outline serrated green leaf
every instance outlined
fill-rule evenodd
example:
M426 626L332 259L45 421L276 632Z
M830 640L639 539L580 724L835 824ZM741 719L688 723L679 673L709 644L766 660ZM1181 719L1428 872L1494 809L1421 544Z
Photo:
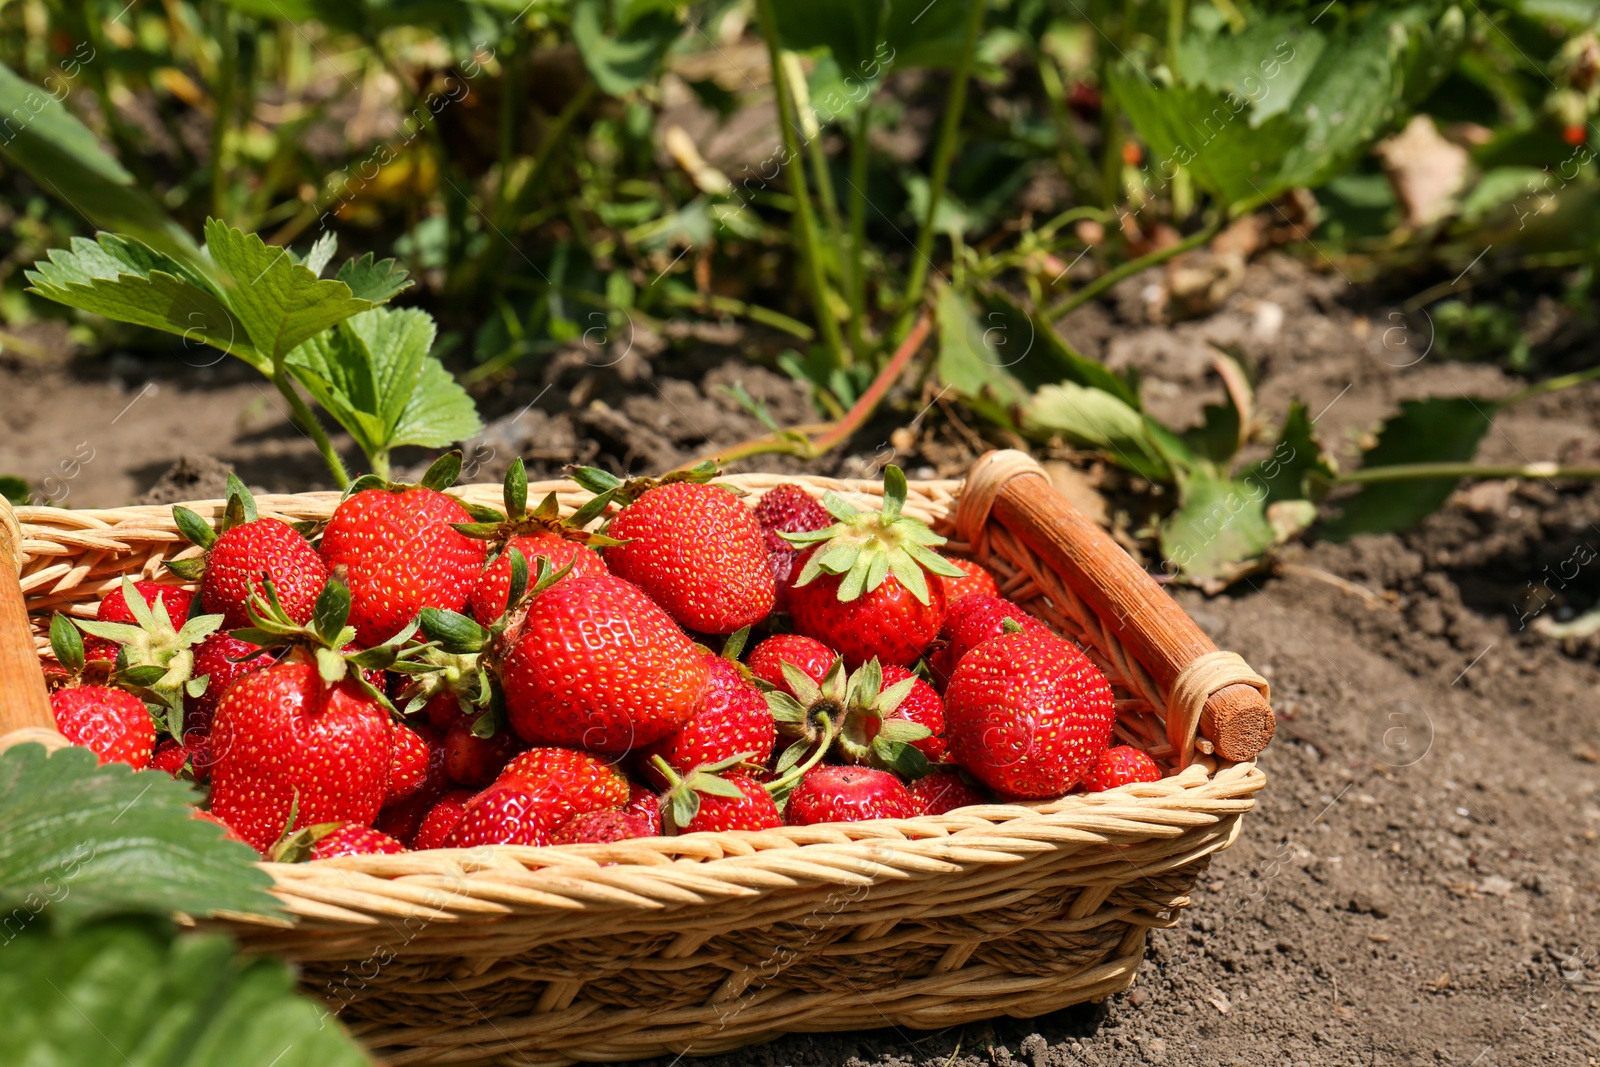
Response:
M1149 424L1143 415L1110 393L1068 382L1041 388L1024 409L1024 424L1030 432L1042 435L1058 433L1072 442L1100 449L1112 461L1154 482L1170 482L1173 478L1173 470L1151 433Z
M412 284L406 271L400 267L395 259L376 260L371 252L344 262L334 279L347 285L354 297L376 304L385 303Z
M85 748L70 748L48 755L42 746L24 743L0 754L0 913L23 907L50 923L70 927L96 917L125 912L209 914L221 910L276 914L279 905L266 891L272 879L253 864L258 857L247 845L224 839L222 828L193 818L192 792L158 770L134 773L120 763L98 766L96 756Z
M32 931L9 942L4 949L6 964L0 971L0 995L13 1015L0 1033L0 1063L84 1067L125 1067L136 1060L143 1067L361 1067L369 1061L324 1006L296 992L294 976L286 964L269 956L238 954L224 934L173 934L169 925L157 920L126 918L95 924L67 936Z
M1181 575L1204 588L1219 588L1256 567L1265 551L1276 541L1265 514L1265 492L1260 486L1198 472L1184 482L1180 506L1160 523L1159 536L1163 556Z
M320 277L337 248L337 235L329 231L316 241L300 262L315 274Z
M1271 456L1248 466L1238 474L1239 480L1247 485L1263 486L1267 506L1282 501L1301 499L1317 502L1325 494L1327 481L1336 473L1333 462L1316 439L1304 405L1295 400L1291 405Z
M584 64L601 89L614 96L625 95L653 81L668 50L684 30L673 3L663 0L573 0L570 24L572 37Z
M1009 368L1024 356L1019 345L1014 352L1006 350L1012 339L1007 331L995 331L975 316L966 296L947 285L939 293L936 306L940 342L937 371L944 385L969 401L985 401L997 407L996 416L1009 423L1009 411L1025 399L1026 391Z

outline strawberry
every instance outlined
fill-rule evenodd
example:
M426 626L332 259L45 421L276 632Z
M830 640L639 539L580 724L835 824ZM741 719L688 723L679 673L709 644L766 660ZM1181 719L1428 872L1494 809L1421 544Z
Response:
M650 772L648 761L652 756L660 756L675 772L686 773L701 764L715 763L740 754L750 763L763 764L770 758L776 734L773 716L762 693L741 672L740 667L721 656L707 652L704 657L708 670L708 681L691 718L675 732L638 750L640 759L646 761L646 777L662 788L666 782Z
M169 619L180 625L188 616L195 594L187 589L157 583L152 581L139 581L132 584L147 605L154 606L158 599L165 605ZM95 617L97 621L130 624L138 622L125 597L123 588L119 586L107 593L98 606ZM83 640L85 661L115 661L121 646L115 641L90 635Z
M962 577L966 573L933 551L932 547L945 542L924 523L902 512L908 488L902 470L892 465L886 468L882 512L861 512L830 491L822 502L839 521L825 530L785 535L792 544L811 546L802 557L789 595L789 608L796 630L839 650L852 668L876 657L883 663L910 666L937 634L946 608L944 587L932 577Z
M156 745L149 766L164 771L175 778L179 776L190 758L190 753L179 740L168 738Z
M813 638L795 634L776 634L760 642L749 655L749 669L754 677L782 689L789 689L781 668L782 663L787 662L798 668L807 677L820 684L839 657L838 653Z
M459 613L483 569L488 546L455 530L454 524L471 522L471 516L461 504L442 492L459 472L460 454L455 451L435 462L419 485L361 489L340 501L322 537L321 552L331 567L345 567L352 602L351 619L359 643L370 646L393 637L426 606Z
M989 799L987 792L972 782L961 772L953 768L937 770L911 783L908 790L921 804L925 814L938 815L966 806L987 803Z
M648 788L635 783L630 785L630 795L622 810L626 813L644 818L654 827L651 836L660 835L662 826L662 816L657 795Z
M693 715L709 673L703 656L662 609L634 585L612 576L565 579L534 597L498 668L510 722L518 735L535 744L557 744L617 753L658 740L678 730Z
M619 501L633 497L611 521L606 534L623 542L605 549L607 566L618 576L640 587L686 629L709 634L728 634L761 621L773 610L776 588L761 527L751 509L725 488L702 483L717 474L709 465L658 481L646 479L624 483L591 467L574 474L579 483L596 491L611 491Z
M966 573L961 577L941 577L940 581L945 591L947 604L952 606L960 599L970 594L999 595L998 585L993 575L980 565L973 561L961 558L945 557L949 562Z
M424 735L404 723L397 722L392 724L391 740L392 744L391 761L385 803L403 800L415 795L424 785L429 771L433 745Z
M316 860L330 859L343 856L375 854L395 854L407 851L403 844L392 837L375 829L351 822L344 824L329 834L317 840L312 848L310 858Z
M476 794L469 790L453 790L442 795L423 818L410 843L413 849L418 850L441 848L464 814L468 803Z
M770 792L758 780L732 769L737 766L737 760L727 760L699 767L685 775L676 773L658 756L650 762L657 774L669 784L661 800L662 822L668 834L770 829L782 825L782 817Z
M1152 757L1140 749L1125 745L1107 747L1099 759L1082 778L1079 784L1088 792L1099 792L1136 782L1154 782L1162 779L1162 773Z
M186 538L204 550L203 558L171 561L166 565L183 578L200 582L200 598L206 612L223 614L226 628L241 628L249 625L248 604L261 591L263 574L272 578L286 613L297 623L309 622L316 600L330 575L328 565L301 533L280 519L258 517L254 497L239 479L230 472L225 509L215 528L190 509L175 505L172 517Z
M889 665L882 667L882 686L887 690L908 679L912 681L910 690L893 709L880 717L869 717L863 721L863 736L869 745L878 735L882 724L887 721L904 720L925 727L929 732L927 736L911 740L910 744L925 755L930 762L936 763L943 758L946 746L943 736L944 718L942 701L931 685L902 667Z
M611 500L611 493L602 493L569 518L562 520L557 495L550 492L536 508L528 509L526 474L521 458L512 461L505 479L503 493L506 517L502 520L457 526L462 533L499 545L498 553L474 584L469 599L472 617L486 627L509 610L513 585L513 549L520 553L528 575L537 574L539 560L545 560L553 572L570 567L569 575L580 576L608 573L605 564L592 549L617 543L610 537L585 531L584 527L604 512Z
M260 851L267 851L283 832L332 821L353 821L367 826L377 815L385 797L391 759L389 713L349 678L330 686L310 662L283 662L235 680L218 705L211 733L212 765L211 810Z
M872 768L819 765L806 772L789 797L784 819L791 825L811 825L828 822L849 822L882 819L910 818L922 814L922 806L893 774Z
M470 847L486 844L544 845L550 843L550 835L577 813L620 808L630 795L627 780L611 766L585 753L555 748L534 748L513 760L495 783L468 803L462 818L448 836L446 847Z
M77 684L55 689L49 696L58 731L73 744L89 748L98 755L101 763L123 762L138 770L150 766L155 742L155 729L150 712L138 698L123 690L99 685Z
M659 836L659 827L645 816L618 810L608 810L576 814L550 836L550 844L607 843L623 840Z
M978 593L968 596L950 607L940 630L940 637L944 644L929 657L929 668L940 684L947 684L957 665L967 652L984 641L1001 633L1007 620L1013 620L1028 632L1047 634L1052 633L1045 624L1014 603L1001 597Z
M194 649L193 673L196 678L203 676L209 680L200 696L185 696L185 731L208 731L215 707L229 686L240 676L267 667L275 661L275 655L251 655L259 650L258 646L238 639L225 632L217 632L206 637Z
M1094 765L1108 744L1114 716L1113 695L1105 678L1074 644L1052 634L1029 632L1010 621L1006 632L988 639L966 654L957 666L945 694L946 735L952 757L983 783L1003 794L1027 798L1054 797L1067 791Z
M452 692L437 692L426 699L423 709L423 714L436 729L447 730L465 717L459 696Z
M444 772L449 780L464 786L479 788L486 786L496 778L515 754L523 747L518 738L508 730L500 730L488 737L476 736L473 721L458 717L458 721L449 728L444 739Z
M818 501L796 483L783 483L766 492L754 508L756 518L763 531L776 586L776 610L784 610L787 604L789 584L798 554L795 548L780 535L785 532L798 533L824 529L833 524L834 519Z
M426 816L453 786L444 770L444 747L441 734L420 723L416 729L428 744L429 756L424 775L416 790L403 799L397 800L387 797L378 817L373 823L373 827L408 845L412 843ZM395 770L391 765L391 790Z
M842 661L837 661L819 686L792 665L783 664L787 689L773 689L765 695L779 731L793 742L778 759L779 789L810 770L832 749L846 762L871 765L914 778L928 770L930 756L943 756L944 742L936 733L944 728L939 698L926 683L899 667L882 668L875 658L847 676Z

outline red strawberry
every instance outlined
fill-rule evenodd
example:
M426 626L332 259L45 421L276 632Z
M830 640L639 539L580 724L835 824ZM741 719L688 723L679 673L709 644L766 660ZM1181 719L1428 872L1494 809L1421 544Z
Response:
M782 826L783 820L775 802L762 784L746 774L730 773L723 775L700 772L675 782L666 799L667 820L678 834L738 830L764 830Z
M1079 783L1088 792L1099 792L1136 782L1154 782L1162 779L1162 773L1152 757L1140 749L1125 745L1108 747Z
M423 786L428 775L433 745L425 736L405 723L392 723L392 752L386 799L386 803L407 799L417 793Z
M770 758L776 734L773 716L762 693L744 677L737 666L717 654L707 653L704 658L709 670L708 682L691 718L674 733L638 750L638 757L644 761L659 754L672 769L682 774L700 765L719 762L744 753L750 763L763 764ZM645 762L645 775L661 788L667 784Z
M928 683L902 667L890 665L882 667L882 688L887 689L907 679L914 679L910 692L901 700L897 707L881 719L869 717L863 719L864 737L869 744L877 735L884 720L905 720L925 727L930 731L930 735L908 742L933 762L941 761L945 752L943 704L938 694Z
M344 499L337 507L322 537L321 552L331 566L345 566L352 602L351 618L360 644L372 645L394 636L426 606L457 612L465 607L468 594L481 574L487 551L486 543L457 532L451 524L471 522L471 517L459 502L428 486L363 490Z
M445 847L445 842L464 814L468 803L476 794L469 790L456 790L443 794L422 820L411 841L411 847L416 850L434 849Z
M175 626L181 627L190 610L195 594L190 590L149 581L138 581L133 585L147 604L153 607L158 598L166 608L168 616ZM106 594L98 606L95 618L99 621L133 624L137 622L132 610L127 604L120 585ZM100 660L115 661L121 646L111 640L86 634L83 638L85 660L90 661Z
M1048 626L1011 601L987 594L971 594L950 607L940 631L944 645L929 657L929 666L936 679L945 685L960 661L970 650L984 641L1001 633L1007 620L1013 620L1029 633L1050 634Z
M966 573L963 577L942 577L938 579L945 589L947 605L953 606L959 599L972 594L999 596L998 585L993 575L976 562L962 558L952 557L944 557L951 563Z
M922 814L922 806L893 774L874 768L820 765L806 772L789 797L784 819L791 825L811 825L820 823L909 818Z
M501 730L486 739L472 734L473 722L459 716L457 722L450 727L444 739L444 772L450 780L464 786L479 788L486 786L498 776L510 760L523 746L517 737L507 730Z
M542 531L529 535L513 537L502 551L485 569L473 587L469 599L470 613L480 624L488 626L506 611L512 576L511 548L521 552L527 564L531 586L537 573L537 560L541 558L548 560L552 571L559 571L570 563L572 567L568 577L580 577L607 573L606 565L591 548L550 532Z
M626 542L606 548L606 562L614 573L644 590L685 628L703 633L728 634L761 621L772 611L776 592L764 536L752 510L726 489L692 482L673 482L648 489L618 514L607 529L607 535Z
M388 800L372 826L410 846L426 816L453 785L444 770L444 748L442 735L424 725L418 725L417 730L429 746L429 757L424 776L417 790L401 801ZM391 766L391 790L394 771Z
M930 815L938 815L962 807L990 802L987 792L970 781L956 769L940 769L912 782L908 789L922 805L924 813Z
M749 656L749 669L755 677L786 691L790 688L782 674L781 663L787 662L800 669L803 674L820 684L838 658L838 653L813 638L795 634L776 634L758 643Z
M616 577L599 576L564 580L535 597L499 671L512 727L520 736L535 744L557 744L618 753L658 740L677 730L692 716L709 674L702 654L663 611L638 588Z
M312 847L310 857L315 861L345 856L376 854L395 854L407 851L402 843L375 829L352 822L348 822L332 832L318 839Z
M645 818L655 828L651 835L660 835L662 826L662 817L657 794L642 785L631 784L629 798L622 810L627 813Z
M449 729L465 716L460 697L453 691L443 690L430 697L422 709L422 713L432 725L439 729Z
M123 690L97 685L69 685L52 691L50 701L58 730L73 744L89 748L99 756L100 763L123 762L138 770L150 766L155 742L155 727L150 713L143 702Z
M262 589L262 574L270 576L282 607L295 622L309 622L317 598L330 575L328 565L303 535L286 523L274 518L262 518L225 529L208 550L200 591L203 607L207 612L224 614L224 629L249 627L247 605Z
M890 574L874 589L852 600L839 600L842 578L824 573L807 584L790 589L790 613L797 630L840 650L851 669L874 657L886 664L913 665L937 634L945 611L944 592L937 584L928 583L925 604Z
M776 585L776 609L783 610L787 605L788 587L798 553L794 546L780 536L781 532L799 533L824 529L833 524L834 519L818 501L796 483L783 483L765 493L754 509L756 518L763 530Z
M1053 634L1023 631L1005 632L982 643L963 657L945 693L946 735L952 757L983 783L1002 793L1025 798L1054 797L1067 791L1095 764L1108 744L1114 718L1113 695L1104 677L1073 644Z
M616 766L588 753L557 747L538 747L521 753L506 766L500 777L500 782L521 781L527 783L551 782L572 804L575 811L583 811L619 808L627 803L631 795L631 784Z
M651 822L647 817L618 810L577 813L550 836L550 844L605 843L660 835L659 826Z
M152 756L150 766L163 771L177 778L190 758L190 753L180 741L168 737L157 745Z
M275 660L274 653L244 659L258 650L258 646L238 639L225 632L218 632L207 637L194 648L194 677L207 676L208 684L199 697L185 697L186 730L197 728L207 731L217 704L230 685L240 676L270 666Z
M384 801L391 759L389 713L348 679L329 687L313 664L289 661L250 673L233 682L218 705L210 737L213 756L211 810L260 851L266 852L285 831L328 822L351 821L370 826Z
M470 802L460 822L449 835L447 847L470 847L483 844L548 845L550 835L576 813L620 808L628 799L630 790L626 778L611 765L586 753L560 748L532 748L509 763L499 779Z

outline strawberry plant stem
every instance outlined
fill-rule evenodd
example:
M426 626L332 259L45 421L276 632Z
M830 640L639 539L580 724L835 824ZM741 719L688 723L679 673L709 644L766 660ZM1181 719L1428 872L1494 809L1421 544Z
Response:
M349 487L351 480L342 460L314 414L299 395L289 378L287 371L280 365L272 375L273 383L291 406L295 422L309 436L329 467L337 486L341 491ZM387 467L387 455L373 458L374 469L380 465Z
M1600 377L1600 366L1548 379L1526 387L1501 402L1501 407L1540 395L1561 390Z
M1048 309L1047 316L1053 321L1068 314L1123 280L1164 262L1206 243L1220 231L1223 217L1219 212L1200 230L1174 245L1166 247L1125 263L1107 272Z
M805 168L797 138L798 119L782 56L777 24L770 0L756 0L758 22L767 44L779 119L785 150L785 161L795 203L795 215L805 267L814 302L818 328L832 365L843 366L848 360L837 323L830 308L815 217L812 209Z
M917 239L902 303L901 319L895 332L898 336L908 324L916 306L922 302L938 212L948 178L965 102L966 91L986 4L978 0L970 0L969 13L962 45L952 77L930 175L926 211Z
M864 351L863 334L866 290L865 227L867 199L865 189L868 179L868 141L870 97L862 103L851 132L851 161L849 215L849 241L848 258L853 263L848 282L847 301L850 313L848 328L850 348L856 352Z
M1600 467L1564 467L1552 462L1539 462L1522 465L1492 465L1482 466L1469 463L1435 462L1427 463L1384 465L1364 468L1339 475L1333 479L1334 484L1367 484L1433 478L1485 478L1600 479Z

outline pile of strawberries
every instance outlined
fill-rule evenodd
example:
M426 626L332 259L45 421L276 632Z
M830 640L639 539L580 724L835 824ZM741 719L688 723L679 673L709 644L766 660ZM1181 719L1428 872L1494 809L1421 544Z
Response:
M204 554L167 564L184 585L126 580L100 603L95 620L53 619L53 705L60 731L102 757L191 779L204 791L204 815L277 861L486 844L543 845L925 815L1008 798L1041 799L1161 777L1148 754L1110 743L1114 714L1111 686L1078 648L999 593L993 576L974 563L941 555L944 540L903 510L907 482L896 467L886 469L882 511L861 511L831 492L818 502L797 485L778 485L751 507L708 468L625 482L592 468L572 472L594 500L564 519L553 493L530 509L520 460L506 477L504 513L447 494L461 466L452 452L414 486L360 479L321 528L258 516L252 495L236 478L216 526L178 506L177 526Z

